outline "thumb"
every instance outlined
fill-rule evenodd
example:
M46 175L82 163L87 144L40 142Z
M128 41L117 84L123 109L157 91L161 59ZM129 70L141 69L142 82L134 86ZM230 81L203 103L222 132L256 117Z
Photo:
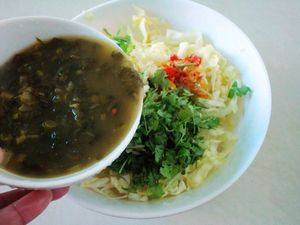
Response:
M29 193L15 202L11 204L0 210L0 225L24 225L30 222L31 221L41 213L48 205L51 202L52 198L52 192L48 190L36 190L38 191L33 191Z

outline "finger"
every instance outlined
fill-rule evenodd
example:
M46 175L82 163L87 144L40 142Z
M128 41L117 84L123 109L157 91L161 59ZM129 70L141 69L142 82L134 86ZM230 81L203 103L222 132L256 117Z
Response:
M8 205L22 197L30 192L29 190L21 189L16 189L5 193L1 193L0 196L0 208L2 208Z
M53 201L58 199L65 195L69 190L69 187L64 187L66 188L61 188L52 190L52 195L53 195L52 199Z
M23 225L28 223L31 221L41 213L48 205L51 202L52 198L52 192L48 190L40 190L38 191L33 191L29 193L14 203L13 203L6 207L0 210L0 225Z

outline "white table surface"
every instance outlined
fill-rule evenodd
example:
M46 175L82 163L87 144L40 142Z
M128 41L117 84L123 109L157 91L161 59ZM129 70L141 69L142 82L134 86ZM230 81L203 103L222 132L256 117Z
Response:
M130 225L148 225L153 224L170 225L194 225L198 224L209 225L294 225L300 224L300 143L300 52L300 0L200 0L198 1L222 13L242 28L254 43L264 59L271 81L273 104L271 124L264 144L254 162L243 176L230 188L222 194L204 205L187 212L177 215L158 219L138 220L120 219L102 215L82 208L67 197L51 204L49 208L39 217L30 224L37 225L115 225L123 224ZM0 19L18 16L37 15L47 15L68 18L72 18L83 10L105 1L101 0L0 0Z

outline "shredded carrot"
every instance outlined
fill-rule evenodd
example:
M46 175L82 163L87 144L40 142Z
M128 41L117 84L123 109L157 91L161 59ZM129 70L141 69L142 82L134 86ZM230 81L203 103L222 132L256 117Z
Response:
M170 80L169 79L171 89L176 89L176 85Z
M207 89L207 84L205 80L203 79L200 80L200 85L203 89Z

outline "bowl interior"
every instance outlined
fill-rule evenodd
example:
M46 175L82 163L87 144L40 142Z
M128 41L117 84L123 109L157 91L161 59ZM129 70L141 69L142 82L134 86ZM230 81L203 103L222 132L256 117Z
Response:
M76 36L92 38L111 45L118 51L122 51L118 46L104 35L93 29L82 24L77 23L62 19L49 17L26 17L22 18L17 18L0 21L0 29L1 31L0 42L5 44L0 45L0 65L6 61L15 54L36 41L36 37L45 40L55 37L70 36ZM92 165L77 172L53 178L31 178L19 176L1 169L0 170L0 182L8 185L27 188L54 188L67 186L84 179L95 174L109 165L119 156L129 143L133 136L138 125L142 109L142 103L140 103L137 116L129 131L121 142L117 145L115 149L102 159Z
M237 131L239 139L225 165L218 171L207 179L201 187L187 192L180 195L175 198L169 198L164 200L145 203L115 200L100 196L76 186L72 188L71 196L79 201L83 206L102 213L120 217L141 218L147 218L164 216L169 215L187 210L199 205L209 200L225 190L235 181L238 179L251 163L261 146L266 133L270 117L271 107L271 94L268 76L263 61L254 46L244 33L234 24L220 14L204 6L188 0L155 0L151 1L133 0L124 1L116 0L104 4L89 10L89 16L84 16L84 12L78 16L74 18L75 21L86 24L100 30L106 28L112 31L117 31L119 27L127 23L135 12L133 6L137 6L143 8L150 14L166 19L176 29L184 31L189 31L202 32L205 38L215 46L240 72L243 83L251 87L253 91L251 98L247 98L245 102L245 111L238 126Z

